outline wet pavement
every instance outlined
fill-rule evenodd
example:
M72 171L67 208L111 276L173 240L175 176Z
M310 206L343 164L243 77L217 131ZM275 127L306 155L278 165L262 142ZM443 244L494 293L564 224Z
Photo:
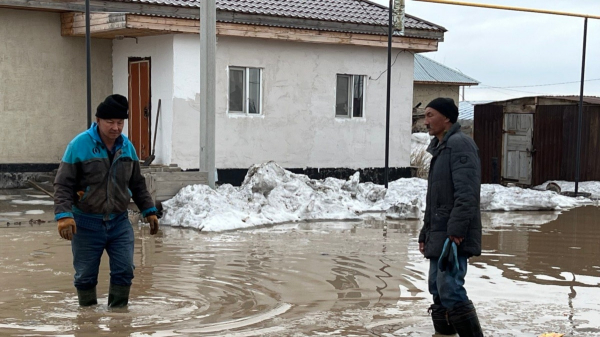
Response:
M150 236L148 226L136 224L135 277L128 309L107 310L108 257L103 258L98 288L100 305L89 308L79 308L73 286L70 244L57 235L50 198L34 190L0 190L0 336L373 336L431 336L433 332L427 312L430 300L426 285L428 263L418 252L417 236L421 225L418 221L390 222L371 220L355 222L321 222L293 224L222 233L203 233L192 230L163 227L157 236ZM545 332L559 332L569 336L599 336L600 330L600 208L586 207L562 213L537 212L484 213L483 255L470 260L466 288L477 308L485 336L536 336Z

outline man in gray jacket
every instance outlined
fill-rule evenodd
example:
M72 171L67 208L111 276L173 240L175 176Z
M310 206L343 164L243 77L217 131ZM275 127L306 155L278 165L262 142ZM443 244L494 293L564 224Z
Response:
M436 98L428 104L425 110L425 123L430 135L434 136L427 150L432 156L429 174L424 223L419 236L419 249L430 262L428 284L434 303L430 309L435 330L439 333L449 335L457 333L462 337L471 336L483 336L477 315L473 304L468 298L464 285L469 256L480 256L482 231L480 209L480 189L481 171L478 150L473 140L461 132L461 126L457 123L458 109L451 98Z

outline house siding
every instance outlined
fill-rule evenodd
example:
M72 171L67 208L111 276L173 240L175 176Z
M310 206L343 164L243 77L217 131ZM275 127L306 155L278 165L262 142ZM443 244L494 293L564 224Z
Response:
M27 163L59 163L69 140L87 128L86 97L86 57L85 40L81 38L64 37L60 35L61 27L60 14L56 13L26 11L0 8L0 80L0 115L2 119L0 126L1 143L0 150L0 164ZM93 110L111 91L112 84L111 67L111 42L106 40L92 40L92 102Z
M387 52L382 48L314 44L246 38L219 37L217 46L216 157L216 168L247 168L254 164L273 160L286 167L333 168L337 167L360 168L384 166L385 144L386 76L381 74L386 68ZM172 162L184 168L198 168L199 141L197 134L199 119L197 94L199 90L199 40L197 36L177 35L175 39L174 105ZM390 152L390 167L409 167L413 57L411 53L401 53L392 71L392 85L394 92L391 103ZM228 66L256 67L263 69L263 115L251 117L227 114ZM336 118L334 110L336 74L367 75L365 96L366 102L364 118L354 119Z
M424 108L429 102L436 98L441 97L448 97L453 99L458 106L459 98L459 90L460 86L454 85L447 85L425 84L414 84L413 102L415 106L420 102L422 103L420 108Z

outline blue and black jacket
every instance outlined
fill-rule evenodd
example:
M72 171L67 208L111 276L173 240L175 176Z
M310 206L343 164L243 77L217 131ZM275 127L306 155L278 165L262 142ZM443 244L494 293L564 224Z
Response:
M126 136L122 135L117 139L111 154L101 140L96 122L91 127L74 138L68 145L60 165L54 182L55 198L55 220L67 217L73 217L73 213L99 218L108 221L127 211L131 197L141 211L144 217L157 211L152 198L146 187L145 178L141 175L139 159L132 144Z

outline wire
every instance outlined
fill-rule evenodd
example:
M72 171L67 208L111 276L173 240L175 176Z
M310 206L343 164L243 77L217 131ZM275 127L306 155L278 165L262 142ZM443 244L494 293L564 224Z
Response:
M370 13L366 9L363 5L363 1L361 0L357 0L359 4L363 10L369 17L373 22L375 24L379 23L378 22L378 21L373 18ZM381 25L377 25L384 33L389 34L389 32L384 29Z
M397 59L400 53L406 52L406 50L400 50L397 54L392 64L391 64L390 68L393 67L396 62ZM378 77L374 79L370 76L369 75L369 80L377 81L383 74L387 72L387 69L382 72L380 73Z
M566 84L581 83L581 81L573 81L569 82L554 83L546 84L531 85L517 86L504 86L506 87L495 86L481 85L484 87L479 87L469 88L472 89L483 89L494 88L501 89L522 88L539 87L546 86L550 86L561 85ZM600 81L600 78L596 79L583 80L585 81L583 82Z
M433 79L437 81L435 82L441 82L438 80L432 75L428 72L426 66L425 68L416 56L414 59L421 67L425 72L428 75Z

